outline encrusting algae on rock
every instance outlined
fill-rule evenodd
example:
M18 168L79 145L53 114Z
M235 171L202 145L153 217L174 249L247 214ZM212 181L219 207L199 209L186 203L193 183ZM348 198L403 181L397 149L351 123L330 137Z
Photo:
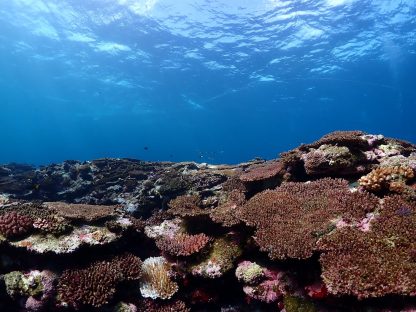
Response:
M416 304L416 146L410 143L357 131L338 131L326 135L314 143L302 145L270 161L257 160L237 165L212 165L192 163L146 162L129 159L102 159L84 162L69 161L40 168L16 164L0 165L0 311L143 311L150 312L187 311L279 311L283 312L336 311L412 311Z

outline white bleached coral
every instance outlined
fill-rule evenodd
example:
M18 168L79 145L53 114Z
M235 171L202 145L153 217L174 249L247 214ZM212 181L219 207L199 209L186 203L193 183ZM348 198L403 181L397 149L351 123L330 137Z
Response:
M178 285L171 278L170 269L170 265L164 257L151 257L146 259L143 263L142 268L143 274L141 279L140 288L141 293L143 297L147 298L156 299L158 298L163 299L169 299L176 293L178 289Z
M39 253L52 252L58 254L72 253L82 245L105 245L119 238L119 235L111 232L105 227L85 225L78 228L76 228L71 234L57 237L51 234L43 235L45 234L34 234L22 240L11 242L10 244L16 247L24 247L31 251Z

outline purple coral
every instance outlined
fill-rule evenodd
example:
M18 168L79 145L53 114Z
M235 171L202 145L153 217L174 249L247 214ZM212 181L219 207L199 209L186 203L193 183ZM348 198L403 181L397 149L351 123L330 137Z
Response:
M45 271L40 272L40 276L42 287L43 287L41 296L29 296L25 304L25 307L28 312L35 312L44 310L49 302L50 302L55 294L55 289L54 284L56 277L56 275L50 271L45 270Z
M253 299L259 300L263 302L269 303L277 301L282 295L279 289L279 280L267 280L255 286L244 286L243 289L244 293Z
M268 303L275 302L281 298L287 291L288 286L291 282L289 278L283 271L267 269L266 268L263 270L264 274L264 278L260 279L260 282L256 283L253 285L245 285L243 288L244 293L250 298L253 299Z

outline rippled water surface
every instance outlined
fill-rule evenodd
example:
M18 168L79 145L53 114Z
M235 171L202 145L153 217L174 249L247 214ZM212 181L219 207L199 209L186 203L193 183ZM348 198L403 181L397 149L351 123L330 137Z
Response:
M416 111L416 1L370 0L119 0L0 0L0 71L1 145L0 162L16 161L40 164L72 158L85 159L104 157L132 157L150 160L189 160L236 163L258 156L272 159L280 152L317 138L327 132L339 129L358 129L416 141L416 132L413 125Z

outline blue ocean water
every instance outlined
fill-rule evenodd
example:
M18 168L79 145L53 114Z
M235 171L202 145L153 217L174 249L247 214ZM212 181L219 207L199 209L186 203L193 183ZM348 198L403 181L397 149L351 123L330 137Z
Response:
M257 157L274 158L281 152L313 140L330 131L357 129L416 142L415 120L416 106L416 2L411 0L41 0L0 0L0 162L19 162L42 164L70 159L83 160L104 157L132 157L147 160L185 161L192 160L215 163L236 163Z

